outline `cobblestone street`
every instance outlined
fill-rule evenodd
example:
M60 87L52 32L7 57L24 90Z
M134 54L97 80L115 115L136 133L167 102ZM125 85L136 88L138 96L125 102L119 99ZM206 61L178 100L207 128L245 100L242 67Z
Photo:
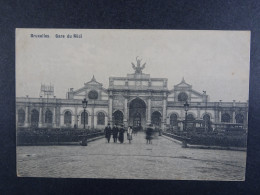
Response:
M146 144L145 135L140 132L137 136L133 136L132 145L125 141L125 144L113 143L106 143L106 139L100 139L90 143L87 147L78 145L68 146L17 146L17 162L18 176L33 177L91 178L106 178L129 179L165 179L170 180L174 179L181 180L244 180L246 161L246 152L240 151L215 150L197 149L183 148L178 144L160 135L158 139L154 139L152 144Z

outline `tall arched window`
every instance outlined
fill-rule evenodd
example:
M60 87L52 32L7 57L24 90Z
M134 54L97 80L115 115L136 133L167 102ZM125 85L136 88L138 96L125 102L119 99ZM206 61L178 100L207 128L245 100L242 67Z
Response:
M205 126L206 130L211 130L211 129L210 115L209 114L205 114L203 117L203 122L204 120L203 125L204 128Z
M195 120L195 116L194 118L193 114L188 114L187 117L186 126L187 124L186 129L189 131L193 129L193 121Z
M81 124L84 125L84 112L82 112L81 115ZM85 124L88 124L88 114L89 113L85 112Z
M244 121L244 116L242 114L238 114L235 116L236 122L237 123L243 123Z
M195 118L192 114L188 114L187 117L187 121L191 121L195 120Z
M53 115L51 111L48 109L45 113L45 123L49 123L50 125L52 123L52 119Z
M36 127L38 126L39 120L39 112L35 109L34 108L31 112L31 126Z
M113 124L115 124L119 125L123 124L123 113L119 110L117 110L117 111L113 113Z
M99 112L97 116L97 124L100 125L104 125L105 123L105 114L103 112Z
M66 125L70 125L72 121L72 115L70 111L66 111L64 115L64 124Z
M18 112L18 123L19 123L23 124L25 121L25 113L23 109L19 109Z
M231 119L230 115L228 113L224 113L221 117L221 122L225 122L229 123Z
M170 125L173 126L177 126L178 125L177 120L178 116L175 114L171 114L170 117Z
M152 113L151 120L152 120L151 123L155 125L160 126L161 124L161 116L160 112L156 111Z
M203 117L203 120L207 122L211 121L210 120L210 115L209 114L205 114Z

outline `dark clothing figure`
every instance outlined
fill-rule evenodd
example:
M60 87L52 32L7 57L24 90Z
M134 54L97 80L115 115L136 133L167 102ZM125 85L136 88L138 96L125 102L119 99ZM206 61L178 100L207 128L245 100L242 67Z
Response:
M119 135L118 139L120 142L121 143L125 142L124 141L124 131L125 131L123 127L122 126L119 130Z
M105 135L105 137L107 138L108 144L110 142L111 134L112 134L112 130L110 126L108 125L105 129L104 131Z
M151 143L153 130L152 127L149 126L146 131L146 136L147 144L151 144L152 142Z
M117 142L118 134L119 130L117 126L114 126L112 130L114 142L115 144Z

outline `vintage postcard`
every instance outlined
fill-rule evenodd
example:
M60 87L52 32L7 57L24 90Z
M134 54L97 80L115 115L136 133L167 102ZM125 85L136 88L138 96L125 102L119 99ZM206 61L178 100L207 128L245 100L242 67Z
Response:
M17 176L22 177L90 178L129 179L191 180L245 181L248 122L249 67L250 61L250 31L167 30L126 30L84 29L16 29L16 116L17 138Z

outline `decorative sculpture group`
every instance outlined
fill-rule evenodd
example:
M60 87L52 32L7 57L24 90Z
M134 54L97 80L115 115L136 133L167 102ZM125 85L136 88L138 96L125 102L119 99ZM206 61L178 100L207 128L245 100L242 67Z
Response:
M138 59L138 55L136 58L137 65L136 63L136 66L133 62L132 65L133 69L135 70L135 74L142 74L142 70L145 68L145 64L147 63L144 63L141 67L141 63L142 59Z

